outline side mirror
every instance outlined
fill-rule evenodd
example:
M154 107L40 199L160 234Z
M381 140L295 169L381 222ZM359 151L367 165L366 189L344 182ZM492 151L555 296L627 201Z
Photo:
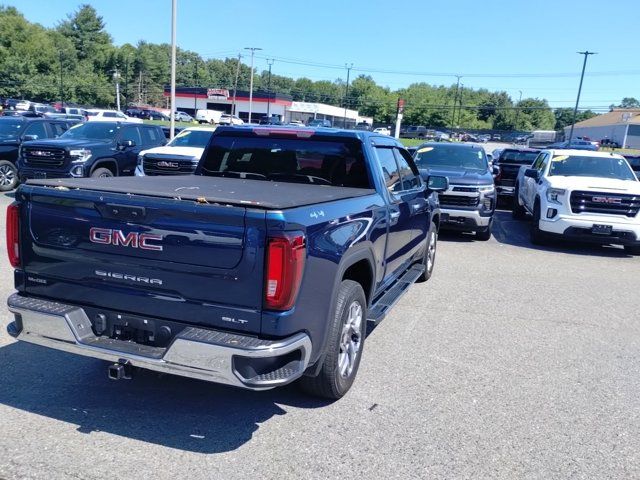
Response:
M525 170L524 175L526 177L531 178L537 181L539 178L539 174L538 170L530 168Z
M432 175L427 178L427 187L429 191L436 192L442 192L446 191L449 187L449 181L447 177L441 176Z
M132 140L122 140L119 145L123 149L134 147L136 145L134 141Z
M486 156L487 156L488 163L491 164L493 163L494 159L492 154L488 154L487 152Z
M24 141L29 141L38 140L38 135L30 134L28 135L24 135L23 140Z
M500 167L496 165L492 165L492 171L493 175L497 175L500 174Z

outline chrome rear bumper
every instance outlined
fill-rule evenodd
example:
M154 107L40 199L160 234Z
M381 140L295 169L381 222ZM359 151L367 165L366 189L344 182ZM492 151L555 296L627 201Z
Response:
M93 332L90 320L81 307L14 294L8 298L8 308L17 318L8 328L8 332L17 339L51 348L113 362L125 362L137 367L255 390L263 390L287 384L300 377L308 365L312 346L309 337L301 332L285 339L268 340L210 329L187 327L174 337L167 349L96 336Z

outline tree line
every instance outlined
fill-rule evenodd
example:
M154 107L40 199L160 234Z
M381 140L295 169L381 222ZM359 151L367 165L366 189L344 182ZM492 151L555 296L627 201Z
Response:
M91 5L82 5L51 29L29 21L14 7L0 7L0 97L16 97L49 102L62 100L66 103L112 108L116 103L114 86L117 75L120 85L121 105L142 104L165 106L164 87L170 80L170 45L141 41L136 45L114 45L102 18ZM271 91L291 95L295 101L317 102L357 109L361 115L373 117L375 122L391 124L395 121L398 98L405 99L404 123L434 127L455 127L469 129L487 129L528 131L536 129L560 129L572 122L572 109L551 109L546 99L526 98L517 103L505 92L494 92L484 89L416 83L396 91L377 84L372 77L362 74L349 83L349 96L345 98L346 85L343 79L317 81L271 74ZM249 89L250 68L237 58L205 59L195 52L177 48L177 86L199 86L233 89L238 70L238 90ZM267 70L254 76L254 89L266 91L269 79ZM578 120L593 117L594 111L579 112Z

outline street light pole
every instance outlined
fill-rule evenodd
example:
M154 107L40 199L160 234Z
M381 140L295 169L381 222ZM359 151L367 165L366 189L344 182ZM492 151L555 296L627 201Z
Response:
M583 64L577 97L575 106L573 114L572 124L571 125L569 137L567 142L567 146L570 146L571 142L573 136L574 126L576 122L577 113L581 92L583 82L586 66L588 56L596 54L596 52L583 51L585 52L576 52L579 54L584 55L584 59Z
M119 83L120 75L116 66L114 73L113 72L113 77L115 81L116 97L116 107L117 111L120 111L120 94Z
M177 0L172 0L171 36L171 76L170 97L171 101L170 116L170 139L173 139L175 130L176 91L176 31L177 9Z
M59 52L60 68L60 98L61 108L64 108L63 84L63 58L62 51Z
M517 132L518 128L518 123L520 111L520 105L522 98L522 91L519 91L519 99L516 110L516 116L514 128Z
M459 75L455 75L457 79L456 89L454 97L454 98L451 121L451 127L452 131L455 125L455 116L457 100L459 87L460 85L460 79L463 77Z
M251 71L250 76L250 89L249 104L249 108L248 123L252 123L252 103L253 97L254 63L254 54L256 50L262 50L262 48L256 47L245 47L245 50L251 50L251 63L250 67Z
M198 62L196 58L195 63L194 86L194 118L197 112L197 97L198 77Z
M346 128L347 110L348 95L349 87L350 71L353 67L353 63L349 64L345 63L345 67L347 70L346 88L345 90L344 109L343 128Z
M236 111L236 99L237 87L240 69L240 63L242 56L241 54L238 54L238 59L235 77L234 86L234 90L232 104L231 112L232 116L237 115L235 109Z
M267 61L269 69L268 72L268 97L267 114L268 119L270 116L271 90L271 69L274 62L274 60L272 59L268 59Z
M459 99L459 103L458 122L458 127L462 126L461 125L461 121L463 105L462 96L463 98L464 83L460 85Z

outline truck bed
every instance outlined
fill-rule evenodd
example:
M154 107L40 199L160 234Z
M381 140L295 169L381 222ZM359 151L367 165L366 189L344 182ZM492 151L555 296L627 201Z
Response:
M28 180L27 185L67 188L167 198L174 198L218 204L226 204L279 210L375 194L375 190L324 185L305 184L231 178L189 175L184 176L122 177L108 178L71 178L44 180Z

